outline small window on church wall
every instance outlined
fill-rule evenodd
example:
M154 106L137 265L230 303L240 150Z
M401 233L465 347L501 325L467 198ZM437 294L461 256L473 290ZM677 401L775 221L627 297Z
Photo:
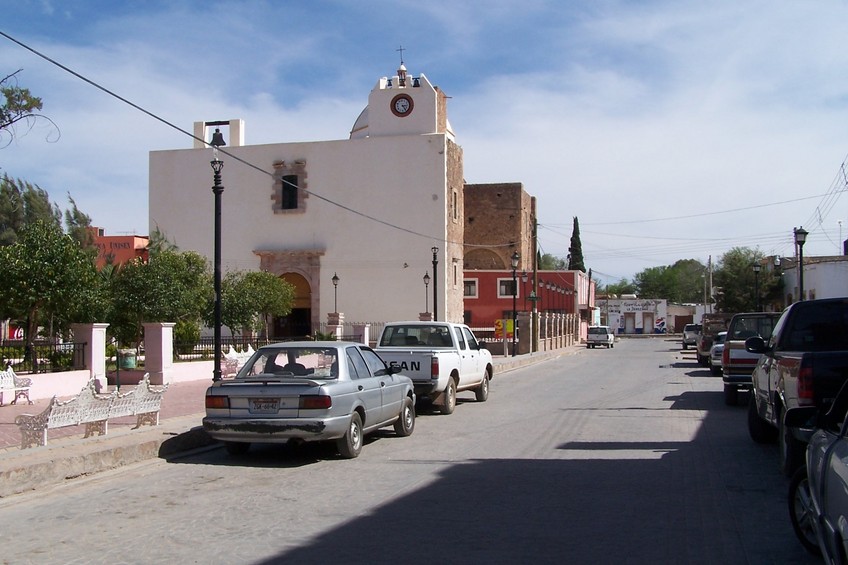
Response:
M452 200L451 204L452 212L452 219L457 222L458 218L458 195L455 189L452 193Z
M298 175L284 175L282 178L282 189L281 208L284 210L288 210L297 209L298 205Z

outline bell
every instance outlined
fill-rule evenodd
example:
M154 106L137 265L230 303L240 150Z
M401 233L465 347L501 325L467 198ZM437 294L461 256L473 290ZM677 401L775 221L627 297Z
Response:
M226 145L222 134L218 128L216 128L213 134L210 144L215 147L218 147Z

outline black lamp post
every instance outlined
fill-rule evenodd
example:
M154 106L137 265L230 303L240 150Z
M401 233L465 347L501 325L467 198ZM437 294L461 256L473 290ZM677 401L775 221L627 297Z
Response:
M425 313L429 311L428 301L429 295L428 288L430 280L429 274L426 271L423 279L425 286Z
M517 279L516 272L520 257L517 251L511 255L512 277L512 294L513 298L512 319L512 356L516 356L516 352L517 316L516 306L517 294Z
M222 325L221 314L221 220L222 195L224 187L221 183L221 172L224 164L218 157L218 147L225 145L223 136L217 127L210 143L213 148L213 159L210 163L213 171L214 217L214 292L215 296L214 311L214 350L213 381L220 381L222 377L221 366L222 349L221 338L221 329Z
M334 286L334 313L338 313L337 302L337 290L340 279L337 275L335 272L331 280Z
M755 307L757 312L761 311L760 304L760 298L758 284L759 274L761 270L761 264L757 263L753 265L753 269L755 281Z
M799 281L799 301L804 300L804 281L803 248L808 232L801 227L794 229L794 238L799 251L799 261L798 265Z
M433 281L434 289L433 293L434 301L433 299L434 304L433 321L437 321L438 313L438 300L437 302L438 294L438 284L437 267L438 263L437 254L439 249L435 246L431 248L432 254L432 262L434 274L433 277Z

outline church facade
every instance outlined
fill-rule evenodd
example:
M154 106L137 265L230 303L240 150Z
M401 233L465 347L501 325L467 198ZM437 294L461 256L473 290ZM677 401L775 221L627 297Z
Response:
M367 106L356 120L347 140L245 145L245 124L239 120L195 123L195 137L209 142L213 128L223 129L228 138L218 157L225 163L222 173L222 270L263 270L280 276L296 288L293 314L276 322L274 337L300 336L315 330L332 312L343 312L345 322L374 322L416 318L429 307L438 320L463 321L463 258L464 224L463 156L447 117L447 96L423 75L409 77L402 63L395 76L380 78L369 94ZM153 151L149 157L150 230L158 229L182 250L194 250L212 259L214 240L214 198L211 190L213 149L196 139L193 148ZM432 278L427 288L422 279L426 272Z

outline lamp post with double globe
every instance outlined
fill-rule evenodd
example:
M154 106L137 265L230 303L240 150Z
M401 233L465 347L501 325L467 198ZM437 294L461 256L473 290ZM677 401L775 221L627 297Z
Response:
M218 157L218 147L225 145L223 136L217 127L210 143L213 148L213 159L210 163L213 171L214 217L214 245L213 258L214 277L213 282L215 299L214 303L213 320L214 361L213 368L213 381L220 381L222 377L221 366L222 349L221 330L222 325L221 314L221 244L222 234L221 219L222 197L224 187L221 183L221 172L224 164Z

